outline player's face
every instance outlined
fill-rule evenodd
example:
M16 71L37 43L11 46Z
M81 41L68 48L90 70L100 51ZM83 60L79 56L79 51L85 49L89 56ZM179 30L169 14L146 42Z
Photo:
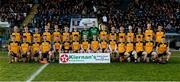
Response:
M25 27L24 30L26 32L28 32L28 27Z
M131 37L128 37L127 41L130 42L131 42Z
M96 40L96 36L94 34L93 36L93 40Z
M48 27L45 27L45 32L48 32L49 31Z
M147 41L152 41L152 39L149 35Z
M66 27L64 28L65 32L68 32L68 27Z
M151 24L149 22L147 25L147 29L150 29L151 28Z
M158 26L158 31L161 31L162 29L162 27L160 26Z
M138 33L141 33L141 29L139 27L138 29Z
M14 26L14 32L18 32L18 27L16 26Z
M34 39L34 42L37 42L37 37L34 37L33 41Z
M83 38L86 42L87 39L87 36L85 35L84 34Z
M43 40L46 41L46 36L43 36Z
M35 28L35 32L37 33L39 31L38 28Z
M115 27L112 27L111 30L113 33L115 31Z
M23 40L23 42L26 42L26 37L24 37Z
M101 29L104 31L105 29L105 25L102 25Z
M164 43L165 42L165 38L163 38L160 40Z
M14 41L15 41L15 36L11 36L11 40Z
M130 33L131 31L132 33L132 26L130 26L128 28Z
M124 27L121 26L120 29L121 33L122 32L124 31Z
M76 36L74 36L74 40L77 41L78 37Z

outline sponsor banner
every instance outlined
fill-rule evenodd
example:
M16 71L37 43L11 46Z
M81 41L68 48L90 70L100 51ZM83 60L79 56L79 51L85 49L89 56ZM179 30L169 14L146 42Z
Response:
M110 53L61 53L59 57L59 63L110 63Z

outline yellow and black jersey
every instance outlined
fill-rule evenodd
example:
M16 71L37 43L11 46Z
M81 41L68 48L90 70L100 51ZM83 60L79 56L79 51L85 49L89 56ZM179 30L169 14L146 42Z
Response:
M159 54L166 52L168 48L168 43L162 43L162 42L157 45L158 50L157 48L158 52L159 53L161 53Z
M130 37L131 42L134 42L134 33L132 32L128 32L126 36L126 40Z
M154 42L152 41L146 41L144 44L144 49L148 54L152 52L154 47Z
M40 49L40 43L38 42L35 43L34 41L31 45L31 51L33 54L37 53Z
M45 53L51 49L51 45L49 41L43 41L41 44L41 49L42 53Z
M130 42L129 42L127 43L126 44L126 52L132 52L134 49L134 43Z
M112 33L112 31L109 35L109 40L117 40L117 33ZM113 38L111 37L114 36Z
M21 53L27 53L29 51L30 43L26 42L22 42L20 45L21 49Z
M61 49L61 45L60 41L58 41L54 42L53 46L54 44L54 48L57 52L58 51Z
M109 43L109 45L112 51L114 51L116 49L117 45L115 40L110 40Z
M106 49L108 46L108 42L106 40L102 40L100 43L100 45L102 49Z
M155 36L156 38L156 42L160 43L161 42L161 38L165 35L165 32L161 31L157 31Z
M80 50L80 43L76 41L72 42L72 50L75 51L76 50Z
M145 30L144 35L145 41L148 41L148 37L150 37L152 40L154 36L154 31L150 29L146 29L148 30Z
M15 32L14 32L10 34L15 36L15 41L20 42L21 40L21 33Z
M78 39L76 40L79 41L80 39L80 33L78 32L72 32L72 41L75 41L74 38L76 35Z
M136 42L135 44L135 48L136 52L140 52L144 51L144 44L141 40L140 42Z
M99 48L99 42L97 41L91 41L91 48L94 52L95 51Z
M61 33L57 31L55 33L54 31L52 35L53 37L53 41L55 42L56 41L56 37L59 37L58 41L60 41Z
M118 45L118 52L120 53L124 53L125 51L125 42L119 42Z
M45 35L46 36L46 40L50 42L51 42L51 33L49 32L43 32L42 36L43 35L44 36Z
M103 38L104 36L107 41L108 33L108 32L101 30L99 34L99 37L101 41Z
M65 42L66 40L70 41L70 33L69 32L66 32L62 33L62 41Z
M41 42L41 34L39 33L35 33L34 32L33 37L37 37L37 42Z
M89 46L89 42L88 41L85 41L81 42L82 47L84 50L88 50Z
M122 32L118 33L118 41L121 37L123 43L124 41L125 43L125 38L126 34L127 33Z
M18 52L19 54L19 42L15 41L10 41L9 44L9 51L13 51L12 52L17 54Z
M136 42L141 41L142 43L143 39L143 34L138 33L137 35L136 33Z
M70 41L65 41L63 44L63 49L66 50L70 50L71 49L71 45Z
M24 32L23 35L24 36L28 37L27 38L27 42L31 43L32 39L32 34L29 32Z

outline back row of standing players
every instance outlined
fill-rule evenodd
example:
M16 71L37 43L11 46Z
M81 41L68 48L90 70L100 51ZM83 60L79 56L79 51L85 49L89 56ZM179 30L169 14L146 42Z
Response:
M69 32L69 28L66 26L64 27L64 31L60 33L58 25L54 25L54 32L49 32L49 26L46 25L44 28L44 32L40 33L38 29L39 28L35 28L35 32L33 34L29 32L29 30L27 26L24 27L24 32L20 33L17 26L15 26L12 33L11 34L11 41L10 41L8 46L9 54L9 63L16 62L22 59L23 62L33 60L37 62L45 63L54 61L58 60L58 57L60 53L111 53L111 59L114 61L119 61L123 62L127 61L132 62L149 62L151 61L159 63L165 63L169 60L171 53L169 52L169 48L168 44L165 39L165 33L162 29L162 26L158 26L156 33L152 30L151 25L149 22L147 25L147 29L143 32L141 28L138 28L138 29L136 33L134 33L131 26L128 27L128 31L126 34L123 26L121 26L118 33L117 32L118 29L115 29L115 27L111 27L111 31L109 33L106 29L106 26L102 24L100 32L97 27L92 27L88 29L85 28L83 31L79 32L76 28L71 32Z

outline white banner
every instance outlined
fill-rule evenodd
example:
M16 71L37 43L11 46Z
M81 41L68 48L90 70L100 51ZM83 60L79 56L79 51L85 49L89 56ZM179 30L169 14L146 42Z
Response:
M110 63L110 53L61 53L59 57L59 63Z

